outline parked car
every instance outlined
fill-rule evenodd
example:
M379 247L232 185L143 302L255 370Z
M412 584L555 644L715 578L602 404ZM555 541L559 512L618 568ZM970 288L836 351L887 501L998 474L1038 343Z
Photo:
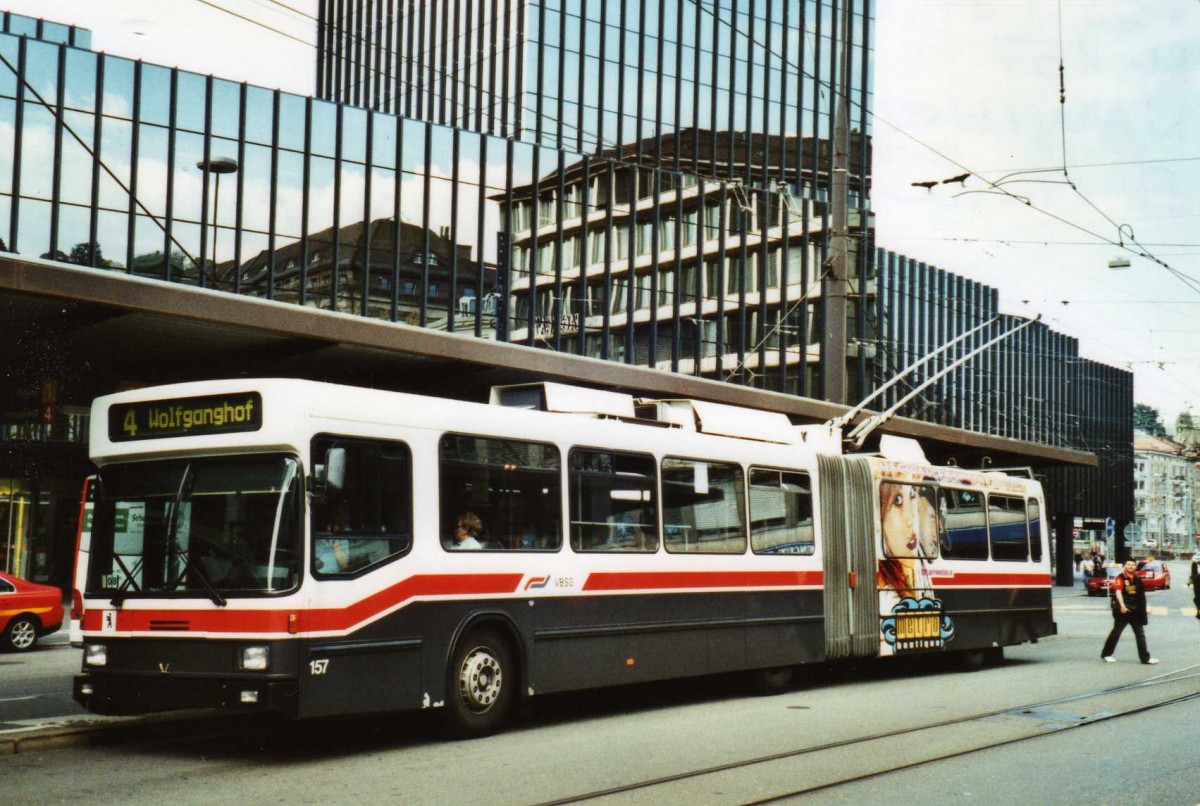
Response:
M1146 591L1170 589L1170 572L1166 565L1160 561L1152 560L1140 563L1136 573L1143 580L1143 584Z
M62 602L63 594L58 588L29 582L0 571L0 648L9 648L18 652L32 649L40 637L53 633L61 627L64 617Z
M1085 584L1088 595L1105 595L1110 592L1113 580L1122 573L1123 568L1119 566L1110 566L1104 569L1102 573L1092 575L1087 577Z

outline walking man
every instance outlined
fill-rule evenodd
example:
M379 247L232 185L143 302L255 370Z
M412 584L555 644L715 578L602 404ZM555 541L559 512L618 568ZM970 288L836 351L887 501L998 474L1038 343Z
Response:
M1104 644L1101 656L1103 661L1110 663L1115 662L1113 655L1120 636L1127 625L1132 628L1136 641L1139 658L1142 664L1159 664L1158 660L1150 656L1146 644L1144 629L1148 619L1145 591L1142 582L1136 575L1137 563L1131 559L1125 561L1123 572L1115 578L1112 585L1114 625Z

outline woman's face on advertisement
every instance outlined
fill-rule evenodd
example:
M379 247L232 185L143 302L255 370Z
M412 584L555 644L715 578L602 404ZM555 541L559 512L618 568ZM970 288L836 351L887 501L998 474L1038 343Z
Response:
M886 551L891 556L897 557L936 556L937 524L936 507L931 497L923 495L920 486L905 484L886 483L881 487L882 519L882 529Z
M938 513L934 497L928 494L917 496L917 535L920 547L920 555L925 558L933 558L937 556L939 539L938 528ZM922 492L931 492L927 487Z

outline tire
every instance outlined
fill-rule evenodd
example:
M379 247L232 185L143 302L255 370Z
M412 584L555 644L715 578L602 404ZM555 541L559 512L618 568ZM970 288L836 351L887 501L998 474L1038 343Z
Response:
M502 725L510 712L519 684L519 676L516 662L508 641L495 631L483 629L469 632L457 643L447 673L446 706L445 713L447 734L455 738L476 738L492 734Z
M981 670L987 665L988 657L987 649L975 649L960 652L958 660L961 669L966 672L975 672Z
M983 669L1002 665L1004 661L1003 647L990 647L963 651L958 654L959 667L966 672L975 672Z
M10 621L4 632L3 643L16 652L30 651L35 645L38 637L39 624L34 617L26 615L19 615Z
M754 670L751 674L751 682L753 691L760 696L770 696L780 694L792 688L796 678L796 668L789 666Z

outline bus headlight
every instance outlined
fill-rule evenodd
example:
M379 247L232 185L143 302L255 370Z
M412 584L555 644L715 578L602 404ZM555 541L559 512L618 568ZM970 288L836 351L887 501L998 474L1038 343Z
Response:
M100 644L86 644L84 651L84 661L86 666L106 666L107 662L107 652L106 645Z
M247 646L242 649L240 664L241 670L256 671L264 671L268 669L269 665L269 646Z

